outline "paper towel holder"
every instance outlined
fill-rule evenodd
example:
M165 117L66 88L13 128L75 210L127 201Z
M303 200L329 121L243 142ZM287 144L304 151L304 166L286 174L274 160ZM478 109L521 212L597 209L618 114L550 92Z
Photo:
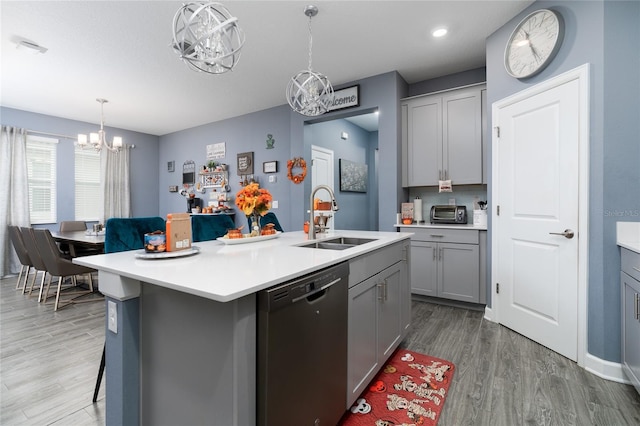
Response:
M422 210L422 201L420 197L416 196L414 200L414 219L417 224L423 223L425 222L423 217Z

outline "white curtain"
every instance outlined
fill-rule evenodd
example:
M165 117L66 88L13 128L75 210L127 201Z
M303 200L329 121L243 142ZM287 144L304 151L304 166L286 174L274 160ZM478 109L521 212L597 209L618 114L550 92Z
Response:
M101 183L103 196L100 222L104 224L107 219L114 217L126 218L131 216L130 172L129 174L130 162L130 147L125 144L119 152L113 152L103 148L101 157L102 165L102 176Z
M2 243L0 247L0 277L18 273L21 266L10 239L7 226L12 225L26 227L30 226L28 179L26 152L26 129L2 126L1 130L0 151L0 239Z

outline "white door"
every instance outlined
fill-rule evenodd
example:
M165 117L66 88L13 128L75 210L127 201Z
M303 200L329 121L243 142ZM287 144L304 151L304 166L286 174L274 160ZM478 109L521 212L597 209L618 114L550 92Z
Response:
M312 188L314 188L318 185L327 185L333 189L334 185L334 168L333 164L334 158L333 151L328 149L316 146L312 146ZM324 200L329 200L327 191L319 191L318 198L322 198Z
M497 138L494 144L494 189L496 209L493 214L496 243L494 277L499 322L535 341L575 361L578 353L579 271L580 141L583 122L581 103L581 82L576 78L551 87L539 90L523 98L494 107L493 119Z

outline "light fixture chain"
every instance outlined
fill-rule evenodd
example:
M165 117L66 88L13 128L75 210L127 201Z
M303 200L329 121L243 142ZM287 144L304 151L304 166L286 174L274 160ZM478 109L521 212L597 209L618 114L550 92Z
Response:
M312 27L311 22L312 18L310 14L309 16L308 28L309 34L309 49L308 56L309 54L308 68L311 72L312 68L312 45L313 41L312 32Z

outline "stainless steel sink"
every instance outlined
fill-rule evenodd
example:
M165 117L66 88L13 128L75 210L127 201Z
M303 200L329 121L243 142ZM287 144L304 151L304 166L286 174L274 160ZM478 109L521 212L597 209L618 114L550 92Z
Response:
M371 242L377 239L360 238L350 237L340 237L336 238L322 240L316 240L298 247L332 250L343 250L355 247L359 245Z

